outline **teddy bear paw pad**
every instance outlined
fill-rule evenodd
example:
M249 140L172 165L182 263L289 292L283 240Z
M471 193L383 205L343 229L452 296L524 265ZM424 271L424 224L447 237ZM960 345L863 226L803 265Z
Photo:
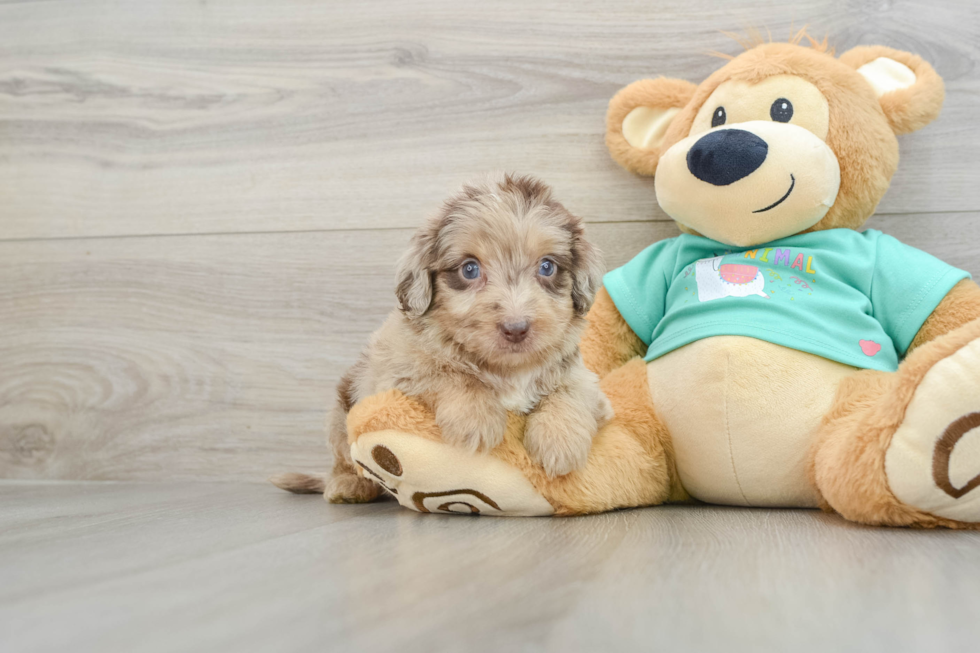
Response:
M980 339L973 341L934 365L923 378L906 410L904 421L894 434L885 459L886 472L890 489L900 501L936 516L963 522L980 522Z
M553 507L531 484L519 470L490 455L470 453L444 443L394 430L386 430L362 434L351 446L352 457L365 476L376 481L405 507L419 512L473 515L517 516L546 516L554 513Z

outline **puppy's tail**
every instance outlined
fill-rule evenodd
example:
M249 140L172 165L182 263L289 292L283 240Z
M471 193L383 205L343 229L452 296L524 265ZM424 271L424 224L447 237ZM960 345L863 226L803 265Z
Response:
M318 477L300 473L291 472L272 476L268 480L273 484L279 488L297 494L323 494L325 491L325 481L322 477Z

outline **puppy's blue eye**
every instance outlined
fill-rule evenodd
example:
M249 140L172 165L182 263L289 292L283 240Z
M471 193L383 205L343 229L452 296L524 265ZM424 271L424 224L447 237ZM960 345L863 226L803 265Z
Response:
M555 273L556 269L555 263L550 260L544 259L540 264L538 273L542 276L546 277L550 277Z
M468 280L474 280L480 277L481 272L479 263L474 260L469 260L464 262L460 269L462 277Z

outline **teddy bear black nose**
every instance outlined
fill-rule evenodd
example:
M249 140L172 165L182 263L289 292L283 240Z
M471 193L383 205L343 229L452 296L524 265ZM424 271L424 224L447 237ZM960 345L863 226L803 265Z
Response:
M766 159L768 148L767 144L763 139L748 131L737 129L724 129L712 132L699 139L691 148L687 155L687 162L690 172L698 179L717 186L729 185L747 176L759 168Z

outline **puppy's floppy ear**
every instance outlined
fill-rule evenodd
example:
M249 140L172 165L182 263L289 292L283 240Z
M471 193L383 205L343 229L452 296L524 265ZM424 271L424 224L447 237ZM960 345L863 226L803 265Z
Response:
M858 46L840 56L840 61L853 68L867 80L872 87L895 134L903 134L918 130L936 119L941 109L944 98L944 87L943 80L930 65L917 55L883 46Z
M431 220L413 235L408 249L399 260L396 273L396 295L403 313L410 317L422 316L428 309L433 299L434 291L433 266L435 262L435 249L439 231L437 220Z
M591 307L600 286L605 269L604 262L600 251L585 239L584 226L580 219L569 214L569 221L566 226L572 238L572 288L571 293L574 309L577 315L585 316Z
M654 176L661 152L661 146L668 128L675 117L690 101L693 96L697 86L684 80L665 78L639 80L620 90L611 100L607 113L606 144L613 158L623 167L639 175Z

